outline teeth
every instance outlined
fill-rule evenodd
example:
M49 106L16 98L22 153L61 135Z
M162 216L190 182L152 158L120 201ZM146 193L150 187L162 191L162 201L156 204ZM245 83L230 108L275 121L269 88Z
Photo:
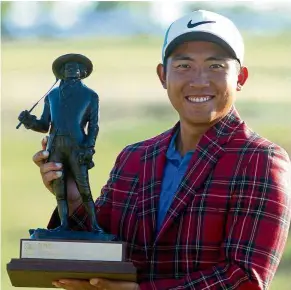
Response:
M192 102L197 103L201 102L205 102L211 99L211 97L209 96L205 97L188 97L187 99Z

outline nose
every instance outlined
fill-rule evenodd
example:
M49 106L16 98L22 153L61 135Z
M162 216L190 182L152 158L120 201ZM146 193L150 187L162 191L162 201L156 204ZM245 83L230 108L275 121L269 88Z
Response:
M193 75L192 75L189 83L190 87L197 88L202 88L209 87L210 85L209 77L208 77L207 73L206 73L201 70L202 71L195 71Z

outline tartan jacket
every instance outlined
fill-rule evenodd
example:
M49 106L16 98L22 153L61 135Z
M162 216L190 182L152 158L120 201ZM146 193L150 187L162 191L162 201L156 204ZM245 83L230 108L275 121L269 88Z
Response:
M245 290L268 289L281 258L287 237L291 218L291 174L289 157L285 151L278 146L252 132L240 118L235 108L232 108L228 115L206 132L201 139L192 157L186 173L177 190L160 231L156 235L156 227L158 203L167 151L171 138L178 128L179 123L173 128L151 139L128 146L120 153L112 170L108 181L96 202L96 210L98 222L106 231L116 235L128 245L127 259L133 262L138 271L138 279L141 290L154 289L160 290L169 289L236 289ZM70 218L70 227L75 230L88 230L89 221L82 205ZM49 228L53 228L59 224L56 210L49 223Z

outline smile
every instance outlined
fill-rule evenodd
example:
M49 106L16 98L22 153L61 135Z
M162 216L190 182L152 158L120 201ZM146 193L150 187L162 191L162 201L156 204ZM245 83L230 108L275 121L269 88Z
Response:
M212 96L207 96L199 97L195 97L187 96L186 98L189 102L194 103L203 103L208 101L212 99L214 97Z

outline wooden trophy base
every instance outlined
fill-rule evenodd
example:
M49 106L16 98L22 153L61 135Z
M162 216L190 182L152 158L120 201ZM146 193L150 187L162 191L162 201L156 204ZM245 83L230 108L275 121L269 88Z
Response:
M51 282L61 279L69 278L74 279L81 279L88 280L92 278L105 278L115 280L119 280L136 282L136 269L131 262L93 261L73 260L40 259L12 259L7 265L7 271L13 286L18 287L54 288Z

